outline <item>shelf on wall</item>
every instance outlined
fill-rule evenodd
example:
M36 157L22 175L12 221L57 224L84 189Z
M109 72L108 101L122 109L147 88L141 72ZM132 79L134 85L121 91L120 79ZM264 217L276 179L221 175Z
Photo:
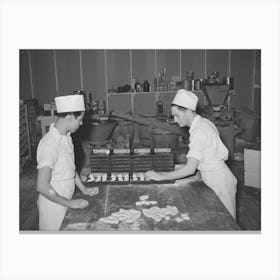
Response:
M175 91L163 91L147 92L120 92L122 93L116 92L108 93L109 97L111 95L122 95L129 94L133 95L142 94L157 94L161 93L165 94L172 93L176 93L177 91L177 90ZM196 93L200 93L203 91L201 90L196 90L198 91L192 91L192 92Z
M155 92L124 92L118 93L120 92L114 92L110 93L108 92L109 95L115 95L130 94L134 95L139 94L149 94L164 93L176 93L176 91L159 91Z

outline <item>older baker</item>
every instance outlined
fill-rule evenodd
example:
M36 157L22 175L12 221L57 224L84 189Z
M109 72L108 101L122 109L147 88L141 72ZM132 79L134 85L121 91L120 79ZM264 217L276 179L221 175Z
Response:
M157 181L178 179L192 175L196 172L196 169L200 170L202 178L206 185L212 189L216 194L233 217L234 219L236 216L236 190L237 180L233 174L225 163L228 158L228 151L220 138L219 133L215 125L210 121L196 114L196 110L198 99L196 95L189 91L182 89L180 89L177 93L171 105L171 111L175 121L180 127L188 126L190 135L189 151L187 155L187 163L182 168L169 172L160 172L150 171L146 172L146 178Z

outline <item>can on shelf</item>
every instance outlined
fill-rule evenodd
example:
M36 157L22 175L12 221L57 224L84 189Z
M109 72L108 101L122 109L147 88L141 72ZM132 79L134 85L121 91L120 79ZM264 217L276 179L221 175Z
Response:
M161 101L157 101L156 105L157 103L157 116L163 116L163 102Z
M201 81L198 79L197 78L194 82L194 90L197 91L201 90Z

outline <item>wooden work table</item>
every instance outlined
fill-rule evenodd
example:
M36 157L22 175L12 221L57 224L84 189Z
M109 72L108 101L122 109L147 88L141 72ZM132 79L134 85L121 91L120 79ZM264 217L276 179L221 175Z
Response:
M89 202L89 207L82 209L68 209L61 227L61 231L87 231L106 232L121 231L125 232L138 231L172 231L176 232L189 231L227 231L240 230L240 228L213 191L209 188L201 181L195 181L189 183L184 186L178 187L171 185L150 184L148 185L105 185L99 187L99 194L93 197L85 196L79 192L75 193L74 198L86 198ZM132 223L126 223L122 222L112 225L100 222L98 218L108 216L120 209L142 209L135 205L140 196L145 194L149 195L149 200L154 200L158 201L158 207L162 208L168 205L176 206L180 213L188 213L191 220L185 220L179 223L172 218L168 221L164 220L157 222L143 215ZM86 186L91 186L90 183Z

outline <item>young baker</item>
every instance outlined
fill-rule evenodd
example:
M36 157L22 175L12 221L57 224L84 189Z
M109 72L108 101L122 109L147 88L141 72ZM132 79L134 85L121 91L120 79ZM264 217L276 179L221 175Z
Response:
M180 127L189 126L190 139L189 150L187 157L187 162L185 166L179 169L169 172L160 172L150 171L146 172L146 177L153 180L168 180L177 179L188 176L193 175L197 169L200 170L202 178L206 185L213 190L233 217L236 218L236 202L235 198L236 194L236 188L237 180L225 163L228 158L228 151L222 142L219 136L219 133L216 127L211 121L196 114L196 110L198 99L196 95L189 91L182 89L177 92L171 106L171 111L175 121Z
M37 149L37 167L38 171L37 184L37 190L39 193L37 204L39 212L39 230L59 230L67 209L67 207L74 208L84 208L89 205L88 201L83 199L72 199L73 194L75 189L75 185L80 189L83 194L92 196L98 194L98 188L87 188L85 187L76 171L74 160L74 148L70 134L76 131L82 123L85 109L84 100L82 95L71 95L54 98L57 110L58 116L57 120L55 124L51 124L49 132L41 139Z

